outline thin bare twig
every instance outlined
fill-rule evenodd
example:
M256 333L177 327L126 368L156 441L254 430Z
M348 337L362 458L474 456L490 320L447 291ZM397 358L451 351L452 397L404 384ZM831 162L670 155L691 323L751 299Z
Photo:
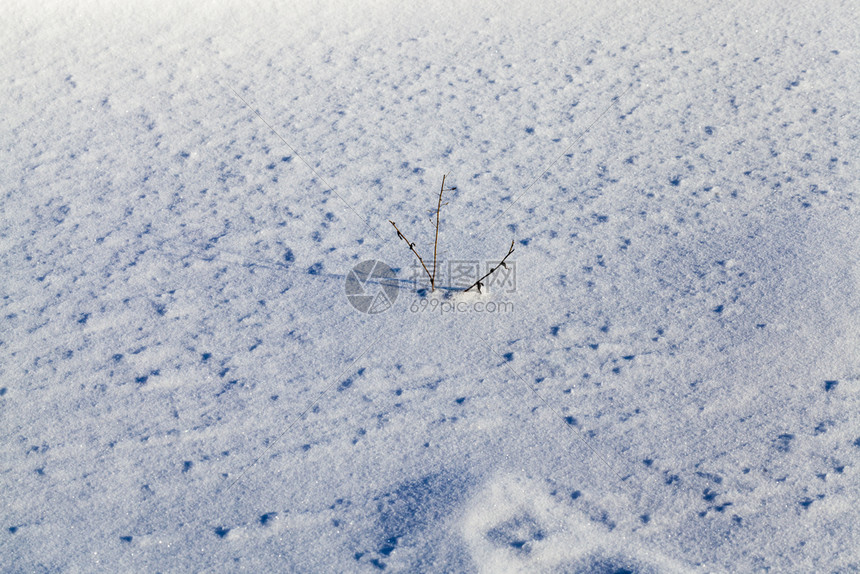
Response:
M439 230L440 216L440 212L442 204L442 195L444 191L452 191L456 189L456 186L445 190L445 181L447 174L443 175L443 179L440 191L436 213L436 232L434 246L433 273L431 277L431 293L435 288L435 279L437 267L437 253Z
M463 292L467 292L474 287L477 287L479 293L481 293L481 286L484 284L481 282L498 269L499 267L503 267L507 269L507 264L506 266L505 261L514 251L514 241L513 239L511 245L507 254L497 266L490 269L490 271L465 290Z
M397 227L393 221L389 220L389 221L394 227L397 232L398 237L402 239L407 243L409 247L416 256L421 263L424 269L431 281L431 287L433 283L433 277L430 273L423 261L423 260L414 248L415 244L414 242L411 242L406 239Z

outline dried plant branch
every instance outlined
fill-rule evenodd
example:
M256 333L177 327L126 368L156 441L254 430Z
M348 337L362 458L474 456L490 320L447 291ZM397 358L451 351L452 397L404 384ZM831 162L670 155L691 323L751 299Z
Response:
M393 221L389 220L389 221L394 227L397 232L398 237L402 239L407 243L409 247L416 256L421 263L424 269L431 281L431 290L433 283L433 277L427 268L422 259L415 249L415 243L407 240L399 230L396 225Z
M474 287L477 287L479 293L481 293L481 286L483 285L483 281L500 267L503 267L507 269L507 264L506 266L505 261L514 251L514 242L513 239L511 245L507 254L497 266L490 269L490 271L465 290L463 292L467 292Z
M445 188L445 183L448 174L444 174L441 185L437 205L435 212L436 216L436 223L433 258L433 269L432 273L427 267L423 260L416 250L414 242L410 242L402 233L393 221L389 221L395 229L399 238L404 240L418 259L427 275L430 280L431 288L431 292L435 290L435 281L437 269L438 257L438 245L441 207L448 204L442 202L442 197L445 191L451 191L456 190L456 187ZM481 294L481 287L484 286L484 280L501 267L507 268L506 261L509 256L514 252L514 243L513 239L507 253L497 266L493 267L482 277L463 291L467 292L476 287Z
M439 230L440 216L440 212L442 204L442 195L444 191L452 191L456 189L456 187L452 187L448 189L445 189L445 181L447 174L443 176L442 185L441 185L436 213L436 232L434 246L433 273L431 277L431 293L435 287L435 279L437 267L437 253Z

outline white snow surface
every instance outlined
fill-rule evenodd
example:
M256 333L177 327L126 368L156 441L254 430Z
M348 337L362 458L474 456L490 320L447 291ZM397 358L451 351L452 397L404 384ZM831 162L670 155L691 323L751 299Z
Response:
M4 572L859 572L860 566L860 250L858 5L851 2L549 1L541 2L75 2L4 2L0 12L0 150L0 569ZM363 313L352 306L345 287L351 268L367 259L387 263L397 277L363 284L372 294L392 285L397 298L385 312ZM457 261L497 264L513 241L514 282L467 293L444 270ZM430 263L442 175L448 174L440 217L438 289L429 293L427 276L409 281L417 260L387 221L392 220Z

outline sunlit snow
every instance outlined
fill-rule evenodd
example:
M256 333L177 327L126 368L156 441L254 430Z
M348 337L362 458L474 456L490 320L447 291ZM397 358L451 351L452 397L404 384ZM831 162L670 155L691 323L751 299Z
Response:
M860 234L857 7L848 2L693 2L143 2L4 2L0 10L0 150L0 437L0 569L4 572L859 572L860 566ZM504 258L513 240L514 251L477 291L461 291ZM440 185L445 174L437 258L432 268Z

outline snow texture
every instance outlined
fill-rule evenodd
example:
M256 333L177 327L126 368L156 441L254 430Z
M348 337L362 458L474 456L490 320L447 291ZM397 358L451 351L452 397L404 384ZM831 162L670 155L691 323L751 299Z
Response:
M583 0L575 2L147 2L3 2L0 69L0 307L0 570L7 572L754 572L860 572L860 251L858 7L852 2L634 2ZM459 293L450 266L462 261L496 264L514 240L510 264L483 293ZM387 221L392 220L430 263L441 175L449 174L441 213L439 289L429 293L427 276ZM362 313L352 305L363 289L375 296ZM395 278L379 276L370 263L383 261Z

